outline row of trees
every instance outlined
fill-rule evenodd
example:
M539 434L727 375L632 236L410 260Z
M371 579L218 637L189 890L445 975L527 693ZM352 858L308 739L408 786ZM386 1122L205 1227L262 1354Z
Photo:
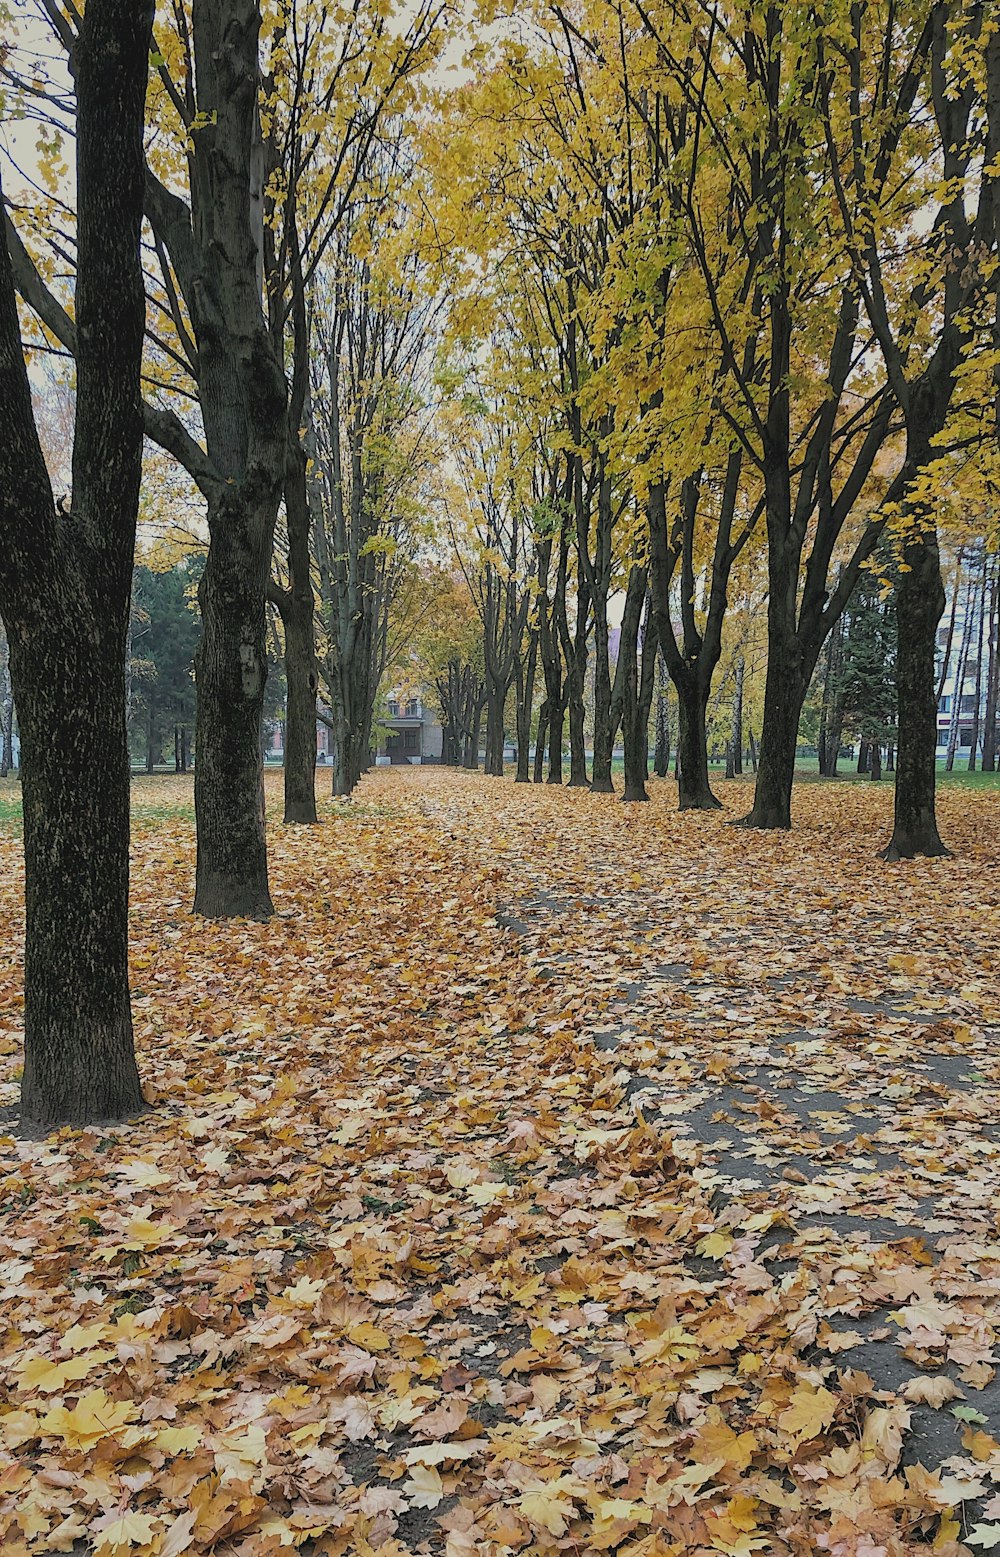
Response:
M452 655L450 740L476 750L483 716L490 772L502 771L504 706L513 689L522 780L537 680L549 778L560 778L567 725L571 783L610 789L614 731L624 731L627 793L638 796L659 650L676 691L682 805L711 806L705 716L733 599L748 599L750 555L766 559L768 654L753 826L788 827L798 720L813 671L871 556L895 537L899 769L892 855L941 851L934 816L934 636L942 603L934 508L958 483L989 500L995 388L1000 42L995 21L975 0L908 0L884 10L843 1L757 0L483 4L467 78L421 112L449 16L447 0L338 9L255 0L185 0L152 18L151 6L91 0L83 12L38 0L38 15L66 64L13 23L3 65L9 111L43 119L41 175L7 202L0 257L1 609L22 733L28 914L25 1113L41 1121L118 1114L139 1106L128 1005L126 663L142 437L161 449L200 498L205 538L196 658L196 911L212 916L271 914L260 772L270 607L279 613L287 690L285 818L315 821L315 726L321 690L334 734L336 788L349 793L366 758L378 678L391 657L391 604L413 586L407 559L427 507L428 471L439 470L441 521L461 537L482 659ZM70 354L77 374L71 497L56 504L33 412L16 297L41 350ZM584 693L593 657L595 768L587 774ZM625 598L617 662L609 658L609 600ZM76 145L76 201L67 198L59 148ZM441 303L449 309L446 345L433 339ZM440 412L430 415L432 350Z
M609 789L611 732L623 729L627 792L639 794L656 643L677 693L681 807L714 807L707 762L707 709L734 601L746 601L759 565L766 571L767 656L760 757L749 827L789 827L797 734L810 683L850 602L864 600L873 563L883 553L891 580L898 770L891 858L944 852L935 818L936 632L944 601L936 524L947 507L992 505L996 472L997 251L1000 173L1000 36L996 19L970 0L879 7L673 0L654 5L585 0L571 8L542 0L518 6L449 104L448 133L430 142L439 208L450 215L451 340L466 396L485 402L506 463L494 471L476 433L478 483L468 506L482 536L478 561L486 668L495 649L522 728L536 666L544 684L539 738L548 733L550 778L560 778L564 727L569 722L570 784L585 783L584 688L589 658L594 666L594 788ZM608 662L608 601L616 591L626 600L616 675Z
M199 0L165 9L91 0L84 13L39 0L37 21L4 14L11 42L4 55L7 114L43 120L39 173L5 203L5 241L0 247L0 415L4 428L0 596L22 742L28 918L23 1113L42 1122L122 1115L142 1106L131 1043L126 954L129 761L125 735L127 643L143 436L168 454L202 498L206 542L198 589L200 632L196 653L196 911L211 916L270 915L260 758L270 604L280 613L288 692L286 817L315 821L316 696L324 679L336 738L338 788L347 792L357 775L387 641L386 602L400 586L397 533L412 522L419 458L400 458L400 444L419 440L415 367L428 314L405 263L376 283L366 258L381 227L391 236L406 155L399 127L439 46L444 5L417 3L400 24L387 8L284 7L245 0ZM35 423L15 296L27 308L33 350L69 353L76 367L72 496L57 507ZM132 697L147 707L154 753L163 733L153 677L143 686L140 637L131 660ZM59 150L75 145L75 203L68 195ZM321 583L322 637L317 643L314 577ZM63 66L37 34L40 24L62 49Z

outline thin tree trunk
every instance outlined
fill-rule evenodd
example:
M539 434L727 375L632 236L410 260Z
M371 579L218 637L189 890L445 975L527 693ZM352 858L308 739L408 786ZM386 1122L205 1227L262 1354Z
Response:
M972 599L973 581L970 569L965 592L965 607L963 625L949 727L949 732L946 755L946 771L952 772L961 735L962 707L965 681L972 627Z
M983 659L988 561L984 547L981 559L981 572L976 633L976 664L973 721L971 731L970 748L968 760L968 772L975 772L981 728L981 716L983 681Z
M998 650L998 638L1000 632L1000 565L995 558L988 619L988 664L982 758L982 771L993 773L996 768L998 726L998 704L1000 700L1000 654Z
M657 660L656 727L654 761L654 773L660 778L668 777L670 765L670 736L669 681L666 665L660 649Z
M549 706L546 699L540 707L537 726L533 768L533 783L538 784L544 783L546 741L547 735Z
M529 783L530 743L530 729L537 656L537 634L532 630L529 640L526 667L519 653L517 660L516 699L517 765L515 783Z
M745 659L741 654L736 667L736 682L733 702L731 747L734 776L742 776L743 766L743 729L744 723L743 712L745 669Z

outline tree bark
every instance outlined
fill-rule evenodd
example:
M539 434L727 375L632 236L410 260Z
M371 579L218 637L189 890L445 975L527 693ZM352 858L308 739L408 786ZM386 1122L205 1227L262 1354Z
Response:
M21 344L7 243L0 244L0 606L9 635L12 677L21 731L26 886L25 1057L21 1094L22 1117L45 1126L130 1116L144 1107L133 1048L127 957L130 766L125 725L125 660L142 452L142 420L139 380L145 313L139 247L143 181L142 130L153 7L130 0L89 0L74 51L77 105L77 395L71 508L57 515L35 427Z
M906 570L900 572L897 583L897 684L898 714L894 830L884 857L891 861L922 856L939 856L949 853L939 836L935 808L937 723L935 660L936 632L945 604L936 532L931 528L913 537L902 549Z
M668 674L661 650L657 662L656 731L654 761L654 773L660 778L668 777L670 765L670 723Z
M533 782L538 785L544 782L545 753L548 724L548 703L546 699L540 707L537 726L533 768Z
M656 648L653 639L653 629L646 568L633 565L630 575L627 596L645 602L645 625L641 656L639 646L639 612L626 608L620 637L621 693L621 717L624 751L625 785L623 801L627 803L643 803L649 800L645 785L648 774L648 722L653 690Z
M195 791L197 826L197 863L194 911L210 918L243 917L265 920L274 912L268 885L261 738L261 724L266 676L266 591L270 568L270 531L266 515L247 515L234 495L228 511L218 516L199 590L202 634L194 660L197 693Z
M769 559L770 589L768 603L768 658L765 682L764 711L753 809L740 825L764 829L789 829L799 722L807 684L796 626L797 556L792 564L779 548L772 544Z
M678 702L679 810L691 809L708 810L721 809L721 803L711 790L709 777L706 718L709 689L697 672L693 674L681 674L675 678Z
M982 771L993 773L996 767L998 725L998 701L1000 697L1000 655L998 651L998 630L1000 626L1000 567L995 560L990 599L988 625L988 663L982 757Z
M516 703L517 763L515 783L529 783L530 745L530 730L537 657L537 632L532 629L529 640L526 666L519 652L516 664Z
M981 572L977 616L976 639L976 663L973 717L968 764L968 772L975 771L982 722L981 718L983 679L983 656L988 564L985 548L983 548L981 559Z

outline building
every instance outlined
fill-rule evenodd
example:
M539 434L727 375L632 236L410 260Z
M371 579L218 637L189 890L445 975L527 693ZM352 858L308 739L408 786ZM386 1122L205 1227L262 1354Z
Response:
M937 641L937 668L940 690L937 719L937 755L946 757L953 730L957 736L956 757L968 758L974 735L978 732L977 757L981 756L985 733L991 663L995 678L998 672L996 650L995 586L982 588L974 574L983 568L983 560L974 556L966 563L972 576L953 584L953 590L957 590L938 628Z
M399 688L392 690L387 700L386 713L379 722L381 727L377 760L380 765L415 765L440 763L443 749L443 730L436 711L426 702L422 690L402 692Z

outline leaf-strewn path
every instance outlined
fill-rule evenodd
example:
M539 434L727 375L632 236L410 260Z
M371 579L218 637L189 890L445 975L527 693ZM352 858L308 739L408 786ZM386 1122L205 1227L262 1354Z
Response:
M891 795L858 785L802 787L792 836L736 832L719 816L676 816L667 782L648 806L428 770L374 774L353 806L326 806L320 831L273 828L273 924L205 925L187 913L193 846L189 788L170 779L136 786L133 980L141 1067L155 1110L131 1126L1 1142L0 1534L5 1557L65 1551L130 1554L418 1553L815 1553L857 1557L989 1549L1000 1537L998 1167L1000 795L949 791L941 810L957 859L887 867L875 860ZM4 1105L17 1099L19 972L9 958L0 977ZM0 831L0 909L9 946L18 935L18 833ZM722 786L733 816L747 790Z

